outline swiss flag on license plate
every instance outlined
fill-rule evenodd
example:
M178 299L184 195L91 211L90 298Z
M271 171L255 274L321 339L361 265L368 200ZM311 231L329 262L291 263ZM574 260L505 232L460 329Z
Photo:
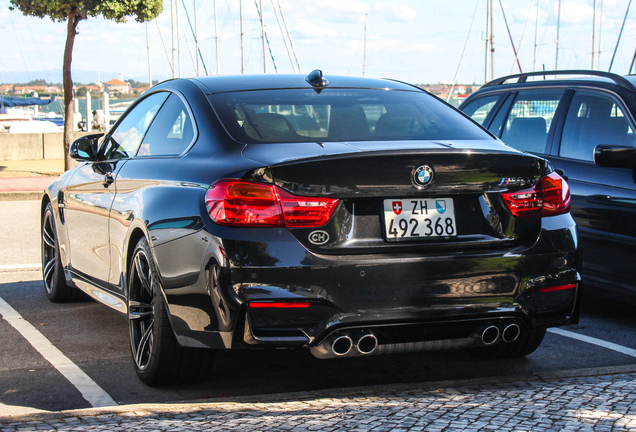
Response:
M401 214L402 210L402 203L399 201L394 201L392 204L392 208L395 214L397 215Z

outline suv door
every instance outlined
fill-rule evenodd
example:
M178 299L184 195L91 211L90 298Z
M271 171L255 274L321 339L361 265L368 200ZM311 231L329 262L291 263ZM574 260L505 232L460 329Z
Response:
M607 281L612 281L612 290L632 291L636 277L636 247L636 183L633 169L600 167L594 163L594 149L599 144L636 147L636 139L634 123L623 103L610 92L582 89L575 91L563 123L562 133L557 135L556 154L550 158L555 168L562 169L568 178L572 196L572 213L579 227L583 262L583 271L588 281L597 282L600 288L607 286Z

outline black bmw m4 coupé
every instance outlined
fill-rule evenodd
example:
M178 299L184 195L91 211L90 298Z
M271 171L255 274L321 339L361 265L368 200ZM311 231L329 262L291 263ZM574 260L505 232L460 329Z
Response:
M322 75L318 70L308 75L229 76L171 80L158 85L139 98L106 135L90 135L73 142L70 152L79 163L46 189L42 204L42 256L45 292L52 302L75 300L83 293L127 315L134 366L141 380L152 385L205 379L211 369L216 349L306 348L318 358L361 356L461 347L481 358L524 356L539 347L547 328L577 322L580 299L576 226L571 216L568 184L541 158L509 148L460 112L418 88L396 81Z

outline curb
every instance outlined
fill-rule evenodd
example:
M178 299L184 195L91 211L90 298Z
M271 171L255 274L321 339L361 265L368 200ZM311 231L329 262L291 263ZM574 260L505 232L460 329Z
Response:
M10 191L12 192L0 192L0 201L18 201L35 200L40 201L45 193L42 191L24 191L20 192L16 191L16 192Z
M529 382L546 381L570 378L579 378L636 373L636 364L619 366L568 370L540 373L529 375L517 375L468 379L405 384L390 384L374 386L341 388L302 392L279 393L273 394L215 398L167 403L150 403L70 410L51 412L41 412L8 416L0 416L0 425L9 423L41 421L69 418L80 418L110 415L124 415L132 417L141 417L145 415L175 411L209 409L218 404L237 403L276 403L317 399L326 399L382 393L392 393L411 390L423 390L470 387L518 382Z

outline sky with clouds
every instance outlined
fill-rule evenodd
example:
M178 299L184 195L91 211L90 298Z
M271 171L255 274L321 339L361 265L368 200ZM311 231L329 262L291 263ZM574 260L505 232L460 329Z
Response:
M273 5L280 3L303 73L319 68L326 74L350 75L384 77L415 83L451 82L457 73L464 48L465 54L457 79L461 83L484 83L485 45L487 0L390 0L262 0L265 24L270 47L279 73L294 73L277 20ZM608 70L629 0L492 0L494 12L495 77L519 72L504 19L504 12L522 71L555 68L558 4L561 8L558 69L590 69L594 50L597 69L600 49L600 69ZM132 20L120 25L97 17L80 22L73 55L73 71L94 71L104 82L118 75L148 81L148 53L154 80L172 77L170 64L172 56L170 0L164 0L164 12L147 26ZM50 82L60 78L66 33L65 23L25 16L20 11L9 11L9 0L0 1L0 82L15 82L18 73L28 72L31 79L43 78ZM217 74L216 37L219 41L219 73L224 75L241 73L239 0L216 0L218 35L215 31L214 0L197 0L196 4L199 47L202 59L199 64L200 73ZM172 0L179 8L180 60L176 60L175 75L186 77L195 76L194 13L194 0ZM246 73L256 74L264 72L260 22L257 9L258 0L243 0ZM636 45L636 10L629 11L612 70L624 74L628 73ZM596 17L596 45L592 47L592 33L595 1L597 6ZM268 52L268 74L276 71ZM148 30L150 51L146 44ZM367 29L365 50L365 16Z

